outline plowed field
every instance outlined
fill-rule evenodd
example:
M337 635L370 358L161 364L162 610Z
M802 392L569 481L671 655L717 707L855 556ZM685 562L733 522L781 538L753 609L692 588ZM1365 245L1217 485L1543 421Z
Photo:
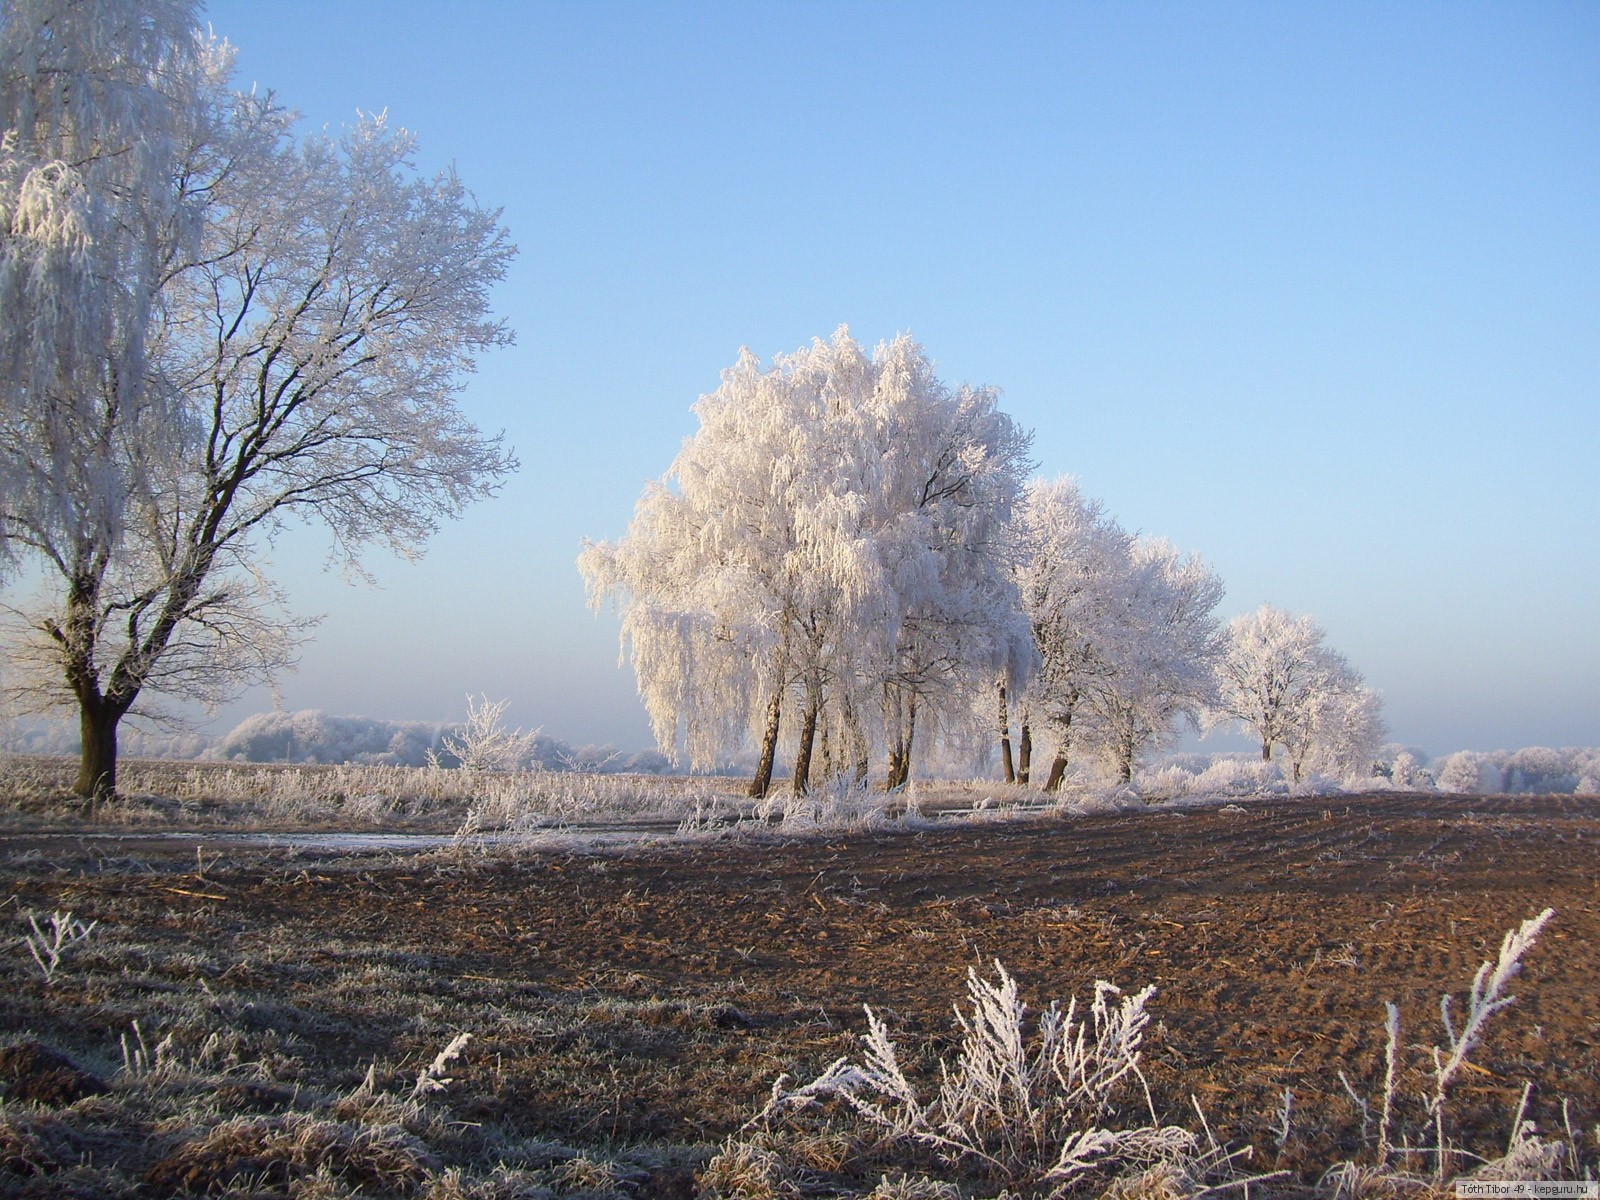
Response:
M605 855L325 857L264 852L197 859L192 845L80 848L59 840L11 839L0 885L11 935L21 911L69 910L101 924L47 985L19 941L0 951L0 1041L35 1038L110 1070L132 1022L200 1062L212 1035L256 1074L331 1093L355 1087L374 1063L379 1084L405 1085L458 1029L475 1033L443 1100L459 1122L576 1145L715 1144L758 1109L779 1072L808 1078L856 1045L866 1003L885 1016L907 1054L947 1052L967 973L1003 963L1035 1003L1089 994L1099 978L1130 988L1156 984L1144 1066L1161 1116L1193 1126L1196 1101L1217 1133L1308 1179L1361 1144L1359 1096L1376 1102L1383 1071L1385 1000L1402 1014L1401 1125L1420 1130L1430 1046L1443 1043L1440 995L1462 996L1505 932L1548 906L1556 910L1452 1099L1453 1136L1470 1147L1503 1146L1526 1082L1534 1119L1594 1129L1600 1101L1600 799L1389 795L1039 819L804 840L733 837ZM1280 1138L1287 1089L1292 1137Z

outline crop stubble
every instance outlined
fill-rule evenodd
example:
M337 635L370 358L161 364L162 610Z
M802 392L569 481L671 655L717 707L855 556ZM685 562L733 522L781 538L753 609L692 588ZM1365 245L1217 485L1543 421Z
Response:
M1507 929L1549 905L1558 911L1512 989L1518 1003L1495 1019L1451 1110L1461 1141L1502 1146L1524 1082L1533 1082L1532 1116L1551 1127L1565 1097L1575 1120L1592 1128L1600 1109L1600 802L1592 798L1383 795L988 823L946 829L783 840L728 838L609 854L334 858L238 853L198 870L192 847L130 846L109 862L104 851L10 857L0 889L21 910L67 910L101 923L92 949L47 987L15 953L6 956L0 1036L30 1035L105 1062L132 1021L192 1047L217 1030L262 1073L331 1092L352 1088L374 1062L397 1089L458 1029L476 1034L443 1101L460 1120L577 1145L717 1142L752 1115L780 1071L808 1078L855 1044L865 1002L884 1015L907 1051L947 1051L967 970L1003 962L1035 1003L1088 993L1096 979L1157 988L1144 1066L1163 1117L1190 1124L1196 1099L1220 1136L1256 1145L1273 1165L1308 1174L1359 1149L1359 1114L1339 1076L1375 1101L1382 1072L1384 1000L1400 1003L1405 1047L1402 1093L1423 1094L1427 1046L1441 1041L1439 995L1462 992ZM1294 1138L1272 1159L1284 1089L1293 1090Z

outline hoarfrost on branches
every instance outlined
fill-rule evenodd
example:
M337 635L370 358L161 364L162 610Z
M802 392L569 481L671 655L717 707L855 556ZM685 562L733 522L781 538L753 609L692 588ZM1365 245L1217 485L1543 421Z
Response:
M1044 721L1057 747L1045 788L1050 792L1060 788L1077 732L1083 731L1087 706L1081 703L1092 685L1115 669L1111 647L1117 635L1114 623L1128 581L1133 539L1105 511L1100 503L1083 496L1075 481L1066 478L1030 484L1017 518L1019 552L1017 575L1022 609L1029 623L1039 659L1038 669L1025 691L1011 690L1030 745L1033 722ZM1028 764L1023 764L1021 782L1027 782ZM1009 731L1002 720L1002 736L1009 741Z
M1038 655L1040 668L1017 698L1027 740L1039 723L1056 748L1045 790L1059 789L1073 751L1083 746L1109 766L1121 782L1129 781L1141 753L1169 736L1180 720L1194 721L1209 698L1211 664L1218 646L1213 610L1223 591L1219 579L1199 558L1181 555L1163 540L1133 538L1069 479L1031 485L1018 520L1018 587ZM1019 776L1026 783L1026 763Z
M1130 781L1138 758L1147 748L1159 746L1172 736L1181 721L1195 725L1213 693L1212 672L1220 638L1213 612L1224 591L1219 577L1196 555L1184 555L1163 539L1139 538L1131 545L1128 580L1117 606L1105 655L1112 666L1087 689L1086 700L1097 728L1097 747L1122 783Z
M7 7L4 102L13 127L68 129L79 93L96 98L106 115L95 145L159 147L132 155L133 182L115 150L86 211L107 212L121 242L108 246L63 224L41 247L8 235L0 280L55 337L24 353L8 318L5 353L23 365L0 402L0 452L9 486L0 501L0 538L43 571L38 600L10 606L15 654L34 665L31 700L77 706L83 752L78 791L102 797L115 789L116 726L142 696L155 693L219 702L290 663L304 624L289 619L257 556L262 542L293 520L322 523L347 569L374 543L409 557L443 519L492 492L515 463L498 438L481 435L455 404L478 353L510 342L510 333L488 313L488 292L514 252L495 212L480 208L452 172L424 179L413 169L411 135L366 115L340 136L291 137L292 116L270 97L230 91L227 49L201 41L189 5L77 4L42 0ZM25 195L23 141L6 135L3 196ZM127 300L108 315L88 300L90 275ZM82 52L37 84L67 29ZM6 214L14 230L30 209L15 201Z
M148 482L146 447L158 447L173 434L177 397L152 368L149 342L152 322L171 263L198 249L203 194L184 180L184 150L213 137L215 82L227 69L229 50L200 38L192 0L108 0L90 5L52 0L10 0L0 12L0 300L0 512L0 567L15 566L34 527L69 538L81 529L110 542L119 537L129 499ZM93 438L107 406L118 409L124 436L120 446Z

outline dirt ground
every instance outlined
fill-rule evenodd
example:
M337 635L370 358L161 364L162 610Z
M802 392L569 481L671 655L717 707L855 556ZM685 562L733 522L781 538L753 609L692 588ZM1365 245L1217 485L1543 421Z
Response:
M1003 963L1035 1004L1089 994L1099 978L1129 989L1156 984L1144 1066L1161 1117L1194 1126L1197 1103L1217 1135L1306 1180L1362 1146L1360 1097L1376 1103L1383 1074L1385 1000L1401 1007L1401 1128L1419 1132L1430 1046L1443 1043L1440 995L1463 995L1506 931L1549 906L1556 912L1511 989L1517 1002L1494 1019L1451 1103L1452 1135L1466 1146L1503 1147L1526 1082L1531 1116L1547 1129L1567 1121L1589 1141L1600 1113L1600 798L1385 795L1033 819L810 839L731 837L603 855L322 857L266 851L211 860L187 844L76 845L19 837L1 840L0 1043L36 1038L110 1077L132 1021L151 1042L165 1030L196 1064L226 1052L261 1078L332 1093L357 1087L370 1066L380 1085L403 1088L457 1030L475 1034L442 1100L457 1121L499 1136L587 1145L715 1145L758 1110L780 1072L807 1079L856 1046L866 1003L886 1018L908 1057L948 1051L968 971ZM18 940L23 912L67 910L100 926L47 985ZM241 1092L241 1111L261 1111L262 1097ZM1286 1090L1293 1137L1281 1136Z

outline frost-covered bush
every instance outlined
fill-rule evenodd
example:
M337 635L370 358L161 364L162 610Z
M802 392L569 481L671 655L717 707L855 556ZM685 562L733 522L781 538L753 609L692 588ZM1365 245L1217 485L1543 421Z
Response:
M1478 794L1493 794L1504 790L1504 772L1493 756L1473 751L1460 751L1436 760L1434 769L1437 787L1441 791L1449 793Z
M1436 780L1427 753L1419 748L1390 743L1385 745L1372 757L1370 785L1377 788L1407 791L1434 791Z
M1574 751L1562 751L1541 747L1528 747L1512 753L1506 758L1504 787L1507 791L1515 793L1569 793L1575 790L1578 783Z
M358 716L332 716L316 710L256 714L246 718L202 753L199 745L191 753L173 756L229 761L422 767L432 762L452 768L462 765L459 750L473 740L471 723L400 721ZM569 743L543 733L516 731L514 738L499 745L495 769L566 771L601 773L665 774L671 771L671 761L655 751L625 752L611 746L586 746L574 749ZM76 733L59 745L47 749L28 747L34 752L75 753Z
M778 1080L763 1118L834 1099L893 1142L923 1146L953 1169L972 1171L1000 1186L1042 1196L1061 1195L1086 1175L1193 1157L1199 1142L1188 1130L1158 1121L1140 1067L1140 1047L1149 1016L1145 1008L1154 986L1129 995L1105 981L1096 982L1093 1001L1082 1011L1074 998L1064 1009L1058 1002L1031 1017L1014 980L997 961L995 982L968 971L968 1012L956 1011L961 1041L954 1061L940 1060L937 1087L928 1095L905 1071L885 1023L869 1008L861 1062L840 1058L813 1082L789 1091L786 1076Z
M182 760L199 758L214 745L215 739L198 731L158 726L142 727L129 719L119 728L119 743L122 754L130 758ZM14 753L39 755L76 756L80 749L79 731L76 720L25 718L0 723L0 746Z
M755 808L755 817L777 827L786 833L834 832L882 828L897 821L916 820L919 815L915 789L904 795L890 795L860 786L846 773L830 778L806 794L796 795L789 793L770 795Z
M1150 798L1235 797L1289 794L1290 784L1279 761L1264 762L1255 754L1206 756L1188 755L1181 761L1166 760L1139 774L1134 781L1141 793Z
M448 727L436 723L391 721L364 717L329 715L317 710L302 710L291 713L280 711L249 716L226 735L208 757L222 760L314 764L358 763L393 766L424 766L429 749L437 750L441 737Z
M440 750L428 752L429 765L445 765L449 758L461 769L478 772L508 772L526 769L532 757L538 732L508 729L502 719L509 700L491 701L484 695L476 701L469 695L467 699L468 718L465 724L452 729L440 738Z

